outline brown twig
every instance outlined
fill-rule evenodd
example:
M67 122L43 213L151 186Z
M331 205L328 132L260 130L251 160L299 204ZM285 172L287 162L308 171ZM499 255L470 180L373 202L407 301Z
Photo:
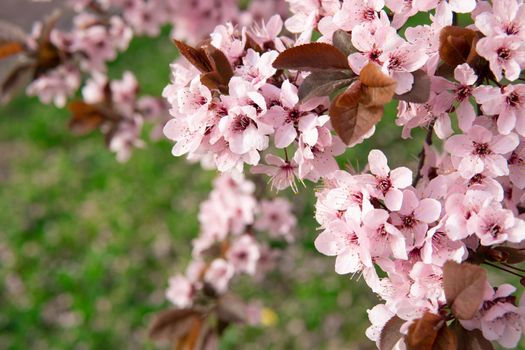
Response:
M412 185L415 187L418 183L422 177L421 171L424 165L426 156L425 155L425 148L424 146L419 154L419 162L416 175L415 177ZM435 120L429 124L429 125L427 133L425 140L425 144L429 146L432 145L432 139L434 128Z

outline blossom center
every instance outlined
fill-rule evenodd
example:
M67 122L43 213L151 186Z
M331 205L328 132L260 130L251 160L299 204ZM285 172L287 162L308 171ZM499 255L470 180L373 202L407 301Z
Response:
M487 230L489 234L493 236L495 239L502 231L502 229L500 225L496 223L490 225Z
M485 176L480 173L479 173L475 175L469 180L469 186L471 186L477 184L482 184L485 177Z
M402 64L402 60L397 56L391 56L390 59L388 66L388 69L396 69L400 68Z
M506 98L506 102L509 107L516 107L521 104L520 97L516 92L511 92Z
M239 132L243 131L247 129L251 122L251 118L245 115L239 115L234 121L233 126L233 130Z
M516 165L523 165L524 160L515 152L514 151L511 155L511 156L508 161L509 164Z
M414 227L416 223L416 220L413 215L414 214L406 216L403 219L403 224L404 228L412 228Z
M365 21L371 21L375 19L376 15L376 13L374 9L372 8L367 8L363 10L362 16Z
M496 52L498 56L498 58L505 61L511 58L511 53L510 49L504 47L500 47Z
M486 156L491 154L492 152L490 149L488 144L487 143L483 143L473 142L474 148L474 155L476 155L482 157Z
M377 49L373 49L369 54L369 59L374 62L379 63L379 57L381 56L382 52L376 48Z
M513 22L506 24L504 27L504 32L508 35L515 35L519 33L519 26L518 26L514 23Z
M376 186L384 195L392 186L392 184L390 178L386 177L384 178L379 178L377 182L377 186Z
M302 115L302 113L298 110L294 108L288 112L288 116L286 120L288 123L293 122L293 123L297 123L299 119Z
M459 101L462 101L466 99L471 96L472 92L472 87L465 85L460 85L456 91L456 94Z

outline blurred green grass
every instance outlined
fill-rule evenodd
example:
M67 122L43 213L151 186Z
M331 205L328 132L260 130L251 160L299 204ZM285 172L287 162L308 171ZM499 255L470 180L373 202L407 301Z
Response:
M154 348L144 335L152 313L168 306L163 294L168 276L183 269L191 251L190 240L199 232L196 216L199 202L206 197L214 174L171 156L169 142L150 143L146 149L136 151L129 163L119 164L105 148L101 136L74 137L67 130L68 112L51 106L43 106L34 98L20 97L0 110L0 303L0 349L47 349ZM316 348L339 348L343 344L359 344L363 339L367 306L372 305L368 295L360 292L359 284L333 274L333 260L316 254L312 243L316 233L316 224L313 219L314 185L310 185L296 200L304 234L297 249L291 250L282 267L285 272L275 272L269 280L255 287L245 280L239 281L239 289L247 298L261 300L276 311L281 322L273 329L241 328L226 332L223 349L278 349L282 348L299 349L312 345ZM129 50L110 67L110 76L118 79L126 69L132 70L139 79L143 93L159 95L169 78L169 64L177 55L166 31L160 39L139 38L134 40ZM364 164L367 152L362 149L350 152L341 159L341 163ZM388 131L377 137L394 148L396 136Z
M156 346L146 339L147 324L152 313L169 306L163 296L167 278L177 271L183 270L191 252L190 241L198 232L197 212L199 203L207 196L214 175L171 155L169 142L150 143L146 149L136 151L129 163L119 164L105 148L100 134L79 138L67 132L67 111L41 105L35 98L20 97L0 111L0 267L0 349L152 349ZM240 279L236 289L248 299L259 300L277 313L280 322L272 328L232 328L225 334L221 349L366 349L374 347L363 336L368 323L365 311L378 301L358 281L333 273L333 259L316 254L313 244L317 225L313 219L314 185L309 183L307 188L294 198L301 225L301 234L298 244L286 253L277 270L265 281L255 284L247 279ZM177 55L166 30L160 39L139 38L134 40L129 50L110 67L110 76L118 79L126 69L132 70L140 81L143 93L159 95L169 78L169 64ZM414 168L423 132L415 133L414 139L399 142L400 129L394 125L395 105L390 105L377 133L367 142L340 156L341 165L362 168L371 147L383 149L395 166L408 161Z

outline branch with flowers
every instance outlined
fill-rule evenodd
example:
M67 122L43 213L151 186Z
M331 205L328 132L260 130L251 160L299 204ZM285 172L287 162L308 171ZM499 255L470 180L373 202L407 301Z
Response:
M158 314L151 324L150 335L153 339L173 342L183 349L217 349L220 335L230 326L237 324L259 325L270 322L275 317L271 310L263 308L256 302L247 302L235 294L230 285L238 275L250 275L256 282L262 280L267 272L273 270L278 263L285 244L293 242L297 221L292 212L292 204L284 198L262 199L256 197L255 184L239 173L220 175L214 182L214 187L206 201L200 205L199 219L201 230L199 235L193 242L192 259L187 268L185 274L179 274L169 279L169 287L166 292L167 299L174 304L175 308Z
M336 257L335 270L338 274L360 275L382 302L368 311L372 326L365 333L381 349L493 349L493 342L510 349L516 347L524 330L525 309L516 296L517 284L523 283L525 224L522 218L525 182L522 149L525 93L520 82L525 61L525 4L520 0L478 1L474 0L424 1L369 0L308 2L288 0L292 14L285 24L288 34L283 34L283 22L278 15L254 29L227 24L216 27L209 40L195 47L176 41L177 46L190 65L176 64L171 67L176 78L164 91L173 118L165 125L164 134L176 143L172 153L224 172L245 170L269 176L273 188L302 190L296 183L323 181L317 193L316 218L322 229L314 244L321 254ZM422 128L428 130L416 173L406 167L390 168L385 154L379 150L369 152L367 167L361 172L340 170L335 157L372 136L391 100L398 100L396 124L403 127L402 138L411 138L411 129ZM494 287L487 272L497 269L507 274L509 283ZM428 24L411 26L409 18L427 13Z
M247 25L280 9L280 1L255 0L246 9L242 9L236 0L212 2L208 1L151 0L70 0L66 3L73 12L71 23L63 29L57 25L62 16L62 11L58 10L34 24L31 33L25 33L23 29L7 21L0 21L0 62L11 58L14 62L0 84L0 103L6 103L24 88L27 96L37 96L43 104L53 104L60 109L66 106L72 115L69 126L72 132L81 135L99 130L104 135L107 147L115 153L119 162L128 160L134 148L143 147L146 143L140 138L144 123L151 123L157 126L152 135L155 140L168 116L167 105L160 96L139 96L140 86L133 73L127 70L121 80L109 80L107 63L114 61L118 54L126 51L134 36L160 36L162 27L170 25L174 36L193 42L199 41L218 24L227 21L240 21ZM77 91L81 91L81 97L76 99Z

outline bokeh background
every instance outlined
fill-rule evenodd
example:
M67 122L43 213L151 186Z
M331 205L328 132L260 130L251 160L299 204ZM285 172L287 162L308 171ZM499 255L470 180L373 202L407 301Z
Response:
M160 347L147 340L146 332L150 318L157 311L169 307L164 295L168 276L184 269L191 252L190 242L198 233L197 211L199 203L206 198L215 174L171 155L169 141L150 142L145 149L136 151L128 163L119 164L105 148L100 134L77 138L67 130L68 112L40 104L36 98L19 97L6 106L0 107L0 349L152 349ZM228 329L220 349L374 349L374 345L365 338L364 331L368 325L366 310L378 302L357 277L337 276L333 269L334 259L317 254L312 244L317 232L313 209L315 184L308 183L298 196L284 191L295 203L300 225L297 244L286 251L276 271L265 281L237 280L235 290L250 300L257 300L274 311L278 318L275 325L262 328L244 327ZM135 72L144 94L159 95L169 79L169 65L178 55L166 28L160 38L135 38L129 49L110 65L110 77L119 78L126 69ZM400 140L401 129L394 125L395 108L392 104L373 139L340 157L341 166L363 167L370 147L383 149L394 166L404 163L415 168L423 134L415 133L413 140ZM0 0L0 18L20 24L29 30L34 20L62 5L62 1Z

